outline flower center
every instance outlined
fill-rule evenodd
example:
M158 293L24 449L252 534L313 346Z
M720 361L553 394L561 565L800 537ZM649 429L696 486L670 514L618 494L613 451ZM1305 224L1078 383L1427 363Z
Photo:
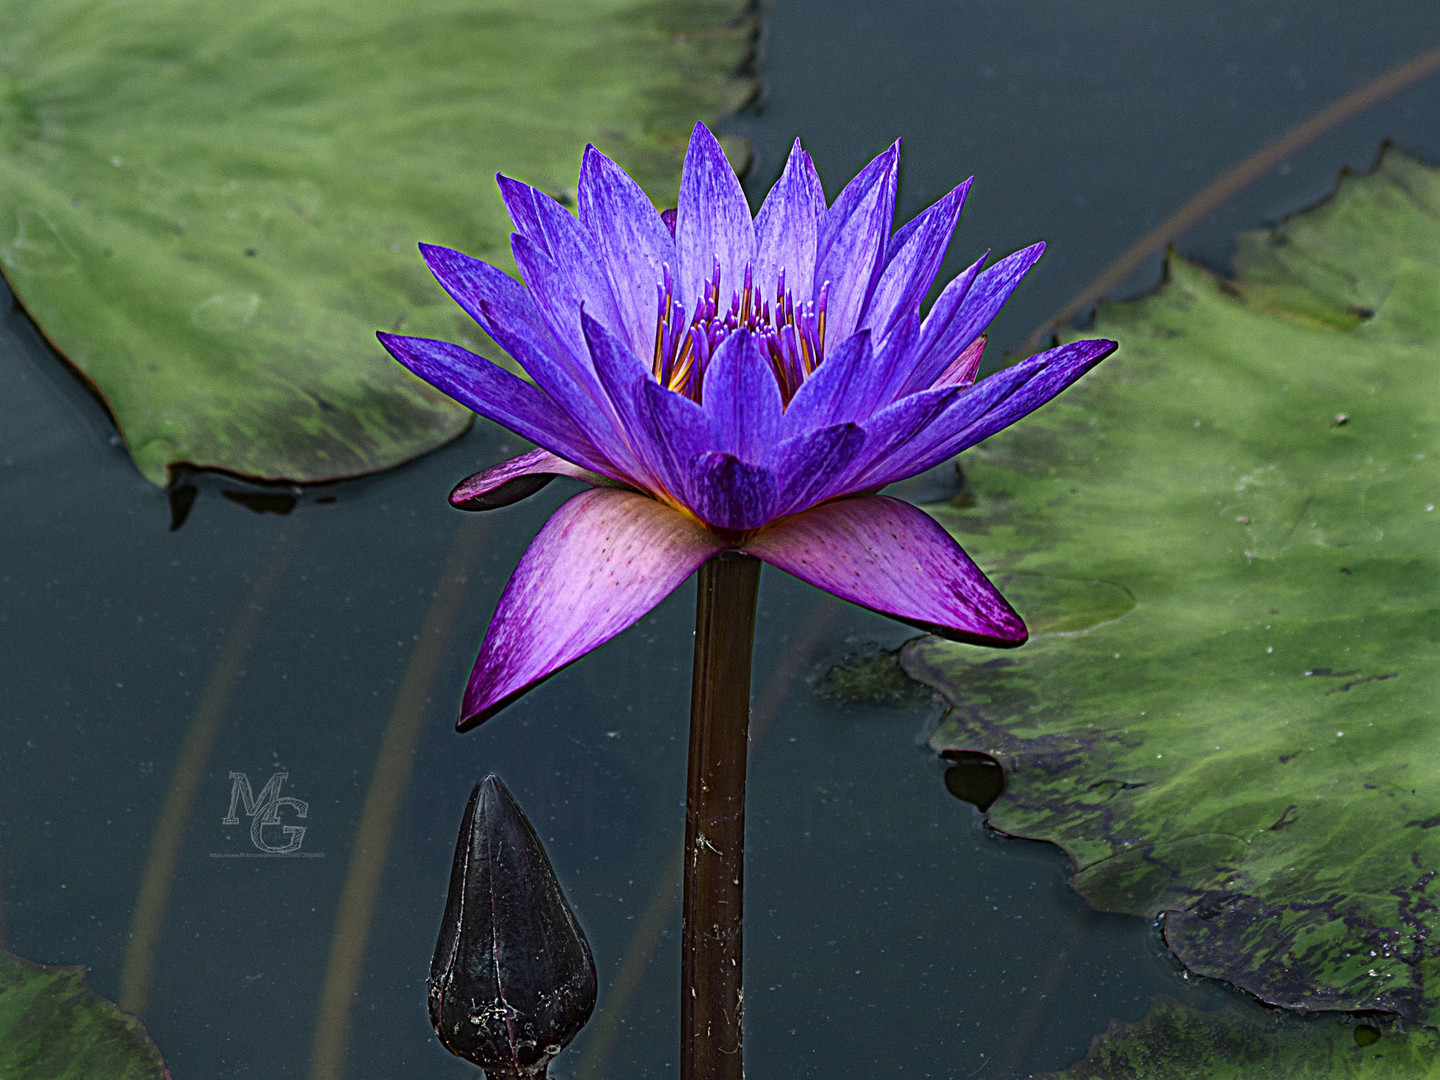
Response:
M711 275L687 323L685 307L674 299L672 273L666 264L663 282L657 286L658 310L652 372L662 386L700 402L702 397L705 369L724 339L741 328L757 334L778 383L783 403L787 405L805 379L815 370L824 357L826 310L829 282L823 282L815 300L797 302L786 288L783 269L779 276L774 301L759 297L753 284L751 267L747 263L742 287L732 294L728 307L721 308L721 272L718 256Z

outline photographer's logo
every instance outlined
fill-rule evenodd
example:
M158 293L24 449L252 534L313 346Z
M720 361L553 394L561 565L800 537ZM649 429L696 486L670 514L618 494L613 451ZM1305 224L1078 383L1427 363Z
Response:
M306 801L282 794L282 787L289 777L287 772L274 772L259 793L255 792L246 773L231 771L229 775L231 786L229 809L221 824L234 826L241 824L240 812L250 819L249 835L256 852L212 853L212 857L323 857L323 855L300 851L307 828L291 822L307 820L309 807Z

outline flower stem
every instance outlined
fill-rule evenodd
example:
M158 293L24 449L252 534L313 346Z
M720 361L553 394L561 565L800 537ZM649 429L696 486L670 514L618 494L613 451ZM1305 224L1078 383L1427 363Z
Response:
M681 1013L681 1080L740 1080L742 1076L742 915L745 782L753 637L760 562L747 555L728 551L711 559L700 568L687 789L683 903Z

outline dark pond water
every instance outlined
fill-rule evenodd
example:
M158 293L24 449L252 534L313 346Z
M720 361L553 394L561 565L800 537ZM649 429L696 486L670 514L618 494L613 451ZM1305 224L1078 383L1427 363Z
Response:
M192 808L175 819L173 882L153 939L145 1015L178 1080L339 1076L313 1067L333 937L353 948L358 976L331 993L353 996L344 1075L354 1079L474 1075L435 1043L426 1021L424 981L466 793L485 771L500 771L544 837L599 959L602 991L597 1017L554 1071L588 1080L674 1076L678 958L675 870L680 839L693 585L635 628L466 737L451 731L457 698L490 610L528 539L568 493L558 484L527 503L480 519L450 512L443 497L454 479L517 448L510 436L482 424L457 443L387 476L304 492L289 515L259 514L231 497L243 484L203 477L188 523L172 534L165 495L137 475L100 409L18 312L0 320L0 725L0 941L41 962L86 964L100 993L121 996L136 908L167 797ZM1112 1018L1138 1019L1157 992L1204 1004L1224 991L1184 979L1147 923L1092 912L1069 890L1066 861L1055 849L987 834L978 811L948 794L943 765L922 747L937 710L929 702L844 708L815 696L808 680L847 651L902 642L910 632L767 570L760 601L747 898L747 1059L751 1076L1008 1078L1071 1063ZM1043 237L1050 253L996 325L992 342L1010 349L1127 246L1221 172L1314 111L1440 39L1432 3L1299 1L1134 4L1132 0L890 3L775 0L768 22L764 103L727 126L755 140L752 197L769 185L794 134L802 135L831 191L897 135L906 137L900 201L906 218L972 172L977 177L948 273L989 247L1001 254ZM1440 160L1440 79L1431 78L1330 133L1212 214L1180 246L1223 266L1231 235L1322 197L1342 165L1367 166L1384 136ZM282 771L285 794L309 802L301 858L252 859L247 820L225 826L237 772L259 788ZM376 885L373 907L337 914L358 847ZM393 829L356 840L368 798L396 802ZM1146 288L1159 274L1155 259L1130 284Z

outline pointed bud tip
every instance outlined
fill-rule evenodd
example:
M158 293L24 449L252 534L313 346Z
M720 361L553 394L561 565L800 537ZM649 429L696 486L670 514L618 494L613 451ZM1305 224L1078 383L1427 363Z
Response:
M456 1055L504 1076L542 1076L547 1061L574 1038L592 1013L598 989L592 955L536 833L513 796L493 772L472 789L457 843L449 893L430 975L429 1007L432 1023L443 1045Z

